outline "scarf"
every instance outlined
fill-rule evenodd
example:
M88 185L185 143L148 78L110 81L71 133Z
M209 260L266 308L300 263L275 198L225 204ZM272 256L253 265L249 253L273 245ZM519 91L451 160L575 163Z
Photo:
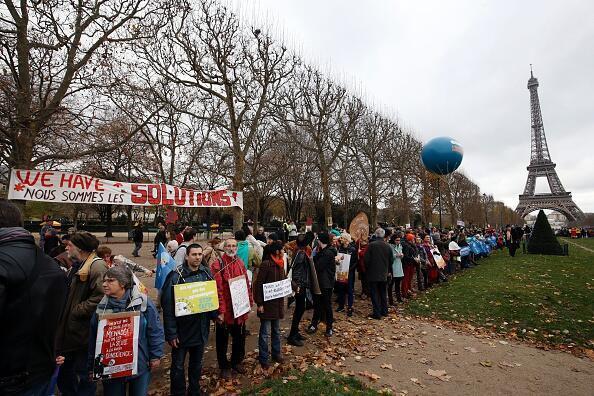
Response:
M277 258L275 255L271 255L271 257L272 261L282 269L284 270L284 258L285 257L281 256Z

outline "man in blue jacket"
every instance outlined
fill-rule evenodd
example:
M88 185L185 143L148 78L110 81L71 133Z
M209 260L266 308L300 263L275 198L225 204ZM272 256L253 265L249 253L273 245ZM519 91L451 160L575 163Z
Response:
M172 353L170 375L171 386L170 391L171 396L186 395L185 370L184 362L187 354L189 354L188 381L187 395L201 395L199 380L201 375L203 353L209 337L210 321L217 318L217 310L213 311L177 317L175 315L175 303L173 287L178 284L213 280L210 269L202 264L203 250L199 244L190 244L186 250L185 262L167 275L162 290L161 301L166 341L172 346Z

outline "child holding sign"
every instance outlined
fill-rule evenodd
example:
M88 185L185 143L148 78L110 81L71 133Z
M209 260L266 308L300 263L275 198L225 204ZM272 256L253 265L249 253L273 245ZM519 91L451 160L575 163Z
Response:
M284 318L284 297L292 293L290 280L287 279L284 268L284 253L282 241L275 241L264 248L263 260L253 285L254 300L258 307L257 311L260 322L259 340L258 344L259 348L259 362L264 369L268 369L270 361L269 344L269 340L271 337L272 351L272 360L282 363L280 329L280 320Z

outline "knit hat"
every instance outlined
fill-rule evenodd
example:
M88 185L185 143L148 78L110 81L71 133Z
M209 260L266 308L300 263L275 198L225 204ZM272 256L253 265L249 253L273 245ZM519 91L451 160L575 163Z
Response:
M99 245L99 240L92 234L88 232L78 232L71 236L70 242L77 247L83 251L88 252L92 252L96 250Z
M415 238L413 234L409 233L407 233L406 236L406 240L409 242L413 242Z
M345 232L343 232L340 236L340 238L346 241L346 242L350 244L352 242L352 238L351 235Z
M132 273L126 265L115 265L108 269L105 273L104 278L112 278L117 280L125 289L129 289L133 287Z

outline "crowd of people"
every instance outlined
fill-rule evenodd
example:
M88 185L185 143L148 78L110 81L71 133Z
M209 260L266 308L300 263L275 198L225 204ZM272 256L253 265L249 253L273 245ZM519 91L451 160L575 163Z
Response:
M153 302L135 273L152 276L155 272L120 255L114 256L108 246L101 246L95 236L86 232L71 232L63 240L64 251L50 257L37 245L32 235L24 229L22 215L17 207L6 201L0 201L0 315L2 322L0 341L7 358L0 365L0 395L46 395L55 381L62 395L95 395L97 380L102 380L105 395L146 395L151 379L151 371L160 366L167 342L171 348L170 395L201 395L200 382L203 356L210 332L214 327L217 360L221 379L247 373L243 363L246 353L246 323L253 311L237 314L230 283L245 279L250 302L260 322L258 337L258 360L264 370L274 362L283 362L280 325L288 306L294 305L287 343L300 348L324 323L324 336L333 337L333 322L340 315L353 316L358 300L371 299L372 311L365 312L370 320L380 320L389 314L390 308L441 282L447 282L450 275L475 265L493 249L508 247L511 254L519 237L513 228L497 232L493 230L469 230L408 229L397 227L377 228L371 235L356 239L335 225L329 230L298 232L291 226L284 235L265 234L263 229L246 226L231 238L213 238L204 246L196 242L196 230L185 226L177 236L168 238L163 229L159 240L175 261L177 267L167 275L160 289L157 303ZM140 316L137 353L137 369L133 374L115 378L105 374L103 361L96 354L99 323L104 314L132 313ZM208 281L215 282L218 308L188 315L177 312L176 286ZM293 294L288 298L265 298L264 285L289 279ZM303 324L306 309L313 309L311 320ZM141 247L133 234L136 257Z

